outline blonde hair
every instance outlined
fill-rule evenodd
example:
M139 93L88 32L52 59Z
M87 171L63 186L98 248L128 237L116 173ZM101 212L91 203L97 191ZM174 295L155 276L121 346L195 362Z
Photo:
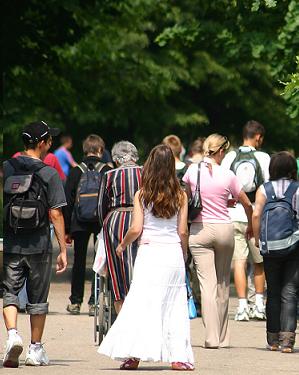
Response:
M208 136L204 142L203 147L204 155L206 156L210 156L214 155L221 149L227 150L230 146L230 143L226 137L216 133L213 134L212 133L209 137Z
M175 135L168 135L163 139L162 143L170 147L175 157L179 157L182 149L182 145L181 141L179 137Z

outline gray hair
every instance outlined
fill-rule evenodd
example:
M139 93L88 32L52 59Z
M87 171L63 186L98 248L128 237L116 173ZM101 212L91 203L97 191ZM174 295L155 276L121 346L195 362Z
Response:
M121 165L123 164L131 161L136 162L139 158L137 149L134 144L131 143L127 141L120 141L114 145L111 152L113 161L117 162Z

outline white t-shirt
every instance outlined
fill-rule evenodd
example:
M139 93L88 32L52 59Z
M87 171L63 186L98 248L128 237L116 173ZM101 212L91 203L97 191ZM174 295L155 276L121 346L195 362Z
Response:
M239 149L244 152L251 150L256 152L254 154L260 165L262 172L263 177L265 182L269 180L269 169L270 157L267 153L260 151L256 151L255 147L249 146L241 146ZM243 207L240 203L237 203L236 208L229 208L229 213L232 221L243 222L247 222L247 217L245 211ZM225 168L229 170L237 154L236 151L232 151L227 153L221 164Z

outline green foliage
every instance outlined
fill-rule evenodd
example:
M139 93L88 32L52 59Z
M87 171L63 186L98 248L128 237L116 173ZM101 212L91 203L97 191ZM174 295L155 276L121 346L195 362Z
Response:
M285 98L289 103L288 112L291 118L299 118L299 56L297 56L297 72L293 74L291 74L289 82L285 83L285 88L283 94Z
M173 132L182 137L187 144L195 137L217 131L239 139L241 126L250 118L255 118L265 124L267 131L268 148L298 148L298 121L294 95L289 95L287 86L285 95L281 96L281 81L294 81L290 74L295 71L295 58L299 45L298 37L299 5L297 0L280 1L260 0L231 1L227 0L208 1L130 0L49 0L42 2L35 0L10 0L4 27L15 24L4 45L5 73L4 109L5 113L4 128L6 143L5 156L20 147L18 129L27 122L37 118L42 119L73 134L76 141L91 132L96 132L103 136L109 146L121 138L128 138L137 144L144 154L167 133ZM76 153L80 146L78 141Z

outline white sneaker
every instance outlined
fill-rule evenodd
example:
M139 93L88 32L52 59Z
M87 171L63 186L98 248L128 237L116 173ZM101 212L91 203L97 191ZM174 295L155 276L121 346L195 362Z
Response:
M264 306L260 306L254 305L252 309L250 311L250 319L265 320L266 320L265 308Z
M43 346L41 345L37 347L36 346L30 345L27 352L25 360L25 365L30 366L42 366L49 365L49 359Z
M3 363L3 367L16 368L19 366L19 357L21 354L23 350L23 345L21 337L16 333L10 335L6 343L6 347L4 355Z
M249 313L248 308L242 308L238 307L235 317L235 321L249 321Z

